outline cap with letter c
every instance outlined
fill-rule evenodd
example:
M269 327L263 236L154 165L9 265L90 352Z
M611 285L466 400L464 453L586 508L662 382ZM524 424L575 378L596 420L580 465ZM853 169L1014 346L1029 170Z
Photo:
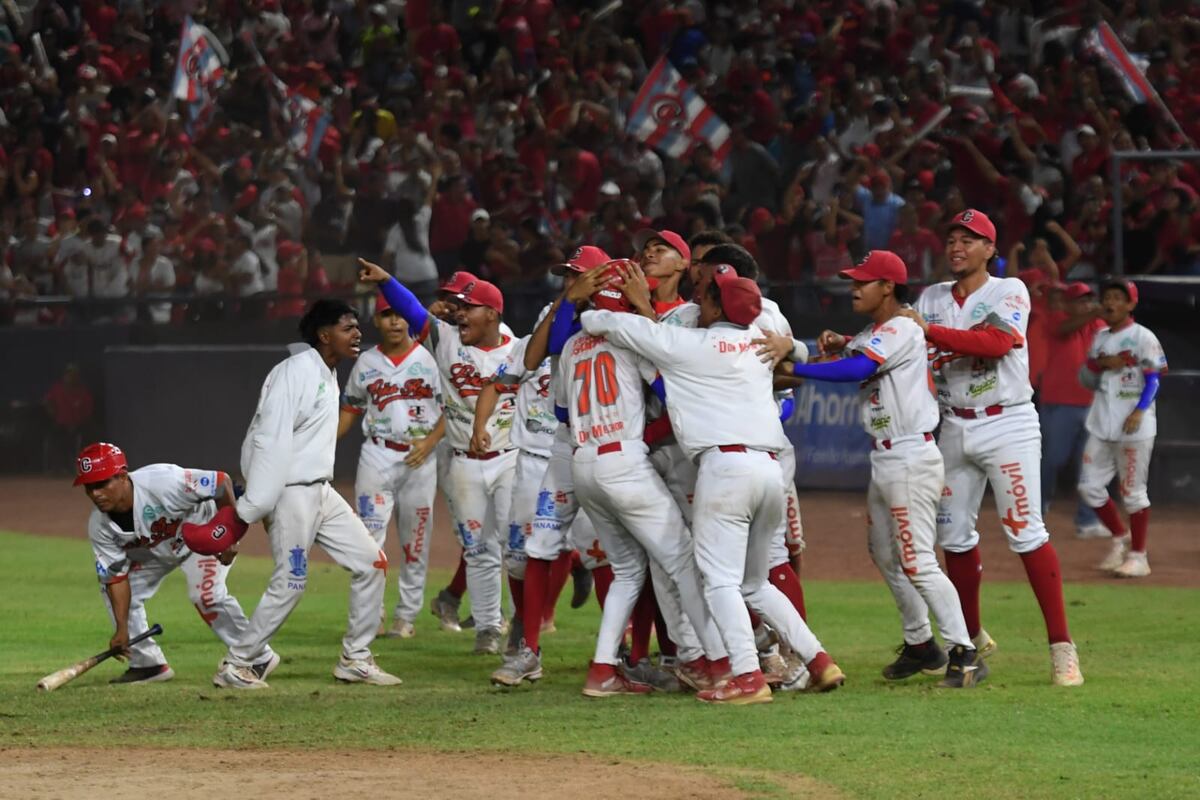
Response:
M996 230L994 225L987 215L975 209L967 209L955 216L950 223L950 228L960 227L993 243L996 241Z
M880 280L886 280L891 281L898 285L906 285L908 280L908 272L905 263L896 253L885 250L871 250L856 266L839 271L839 276L845 279L866 282Z
M549 270L553 275L562 276L568 271L582 273L609 262L610 258L606 252L597 246L585 245L576 249L568 260L564 263L552 265Z
M76 461L76 477L73 484L75 486L103 482L127 470L127 460L122 450L112 443L99 442L87 446L79 454Z

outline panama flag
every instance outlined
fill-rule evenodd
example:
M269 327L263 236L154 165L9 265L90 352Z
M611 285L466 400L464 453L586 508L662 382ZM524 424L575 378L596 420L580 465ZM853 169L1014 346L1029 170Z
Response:
M224 64L228 62L228 57L214 35L204 26L196 23L187 15L183 24L173 86L173 96L180 101L210 105L213 100L213 91L224 83Z
M731 131L724 121L716 115L703 99L683 78L664 56L657 61L638 93L629 111L627 131L648 145L676 158L684 156L699 142L707 143L719 161L723 161L729 151Z
M1165 108L1156 91L1144 75L1145 60L1141 59L1139 63L1127 50L1116 34L1106 22L1101 22L1086 38L1085 43L1087 48L1103 57L1110 67L1117 73L1130 97L1137 103L1155 103Z

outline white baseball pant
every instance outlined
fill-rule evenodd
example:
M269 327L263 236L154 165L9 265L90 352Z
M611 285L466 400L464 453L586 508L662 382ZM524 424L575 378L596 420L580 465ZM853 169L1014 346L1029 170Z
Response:
M782 543L785 550L784 561L788 556L801 554L806 547L798 494L795 483L796 460L794 447L789 440L786 446L777 454L784 482L785 514ZM774 567L782 563L777 554L778 543L773 549L771 566Z
M785 512L781 471L774 457L763 451L727 452L714 448L701 454L694 498L695 514L694 536L696 560L704 579L705 596L729 654L734 675L740 675L760 668L747 606L766 621L806 663L824 649L785 595L768 582L769 552Z
M264 520L275 566L268 586L250 619L245 633L229 650L228 660L235 665L250 665L262 662L269 652L268 644L300 600L307 586L309 552L314 543L319 544L338 564L351 573L347 631L343 639L342 655L351 660L370 658L370 645L376 633L385 590L387 559L373 537L342 496L327 481L313 484L286 486L271 514Z
M945 640L952 645L972 647L957 592L948 577L941 571L935 551L937 510L944 482L943 460L936 444L919 435L892 440L890 449L876 449L871 454L872 477L868 492L868 550L890 589L901 616L905 642L914 646L933 638L928 616L931 609Z
M152 558L143 562L134 562L128 574L131 596L127 625L131 639L143 633L149 628L145 604L157 591L163 580L178 567L185 577L189 599L201 617L219 639L227 645L233 644L245 631L248 621L237 599L228 592L226 581L230 567L224 565L214 556L203 556L192 553L181 562ZM143 668L167 663L166 656L152 637L131 646L129 664L130 668ZM115 627L116 623L106 589L101 585L101 595Z
M944 417L938 442L944 461L945 483L937 518L939 545L949 552L968 552L979 544L979 534L975 528L985 487L990 482L1000 518L1011 550L1017 553L1033 552L1050 539L1042 518L1040 477L1041 439L1038 415L1031 403L1018 406L1005 407L1000 415L967 420L951 415Z
M389 520L395 516L402 557L396 570L399 595L394 610L394 618L413 623L423 605L433 524L432 511L436 491L437 469L436 458L430 458L414 470L404 463L406 453L387 449L368 441L362 447L356 478L355 493L358 514L380 549L384 549Z
M501 535L497 521L510 519L518 450L512 449L486 459L473 458L457 451L451 459L446 476L445 493L465 559L467 588L471 596L471 607L477 630L499 630L502 623L501 605L502 589L501 569L508 538Z
M524 580L527 558L526 543L532 533L541 497L541 488L548 469L549 459L525 450L520 450L516 462L507 528L507 547L505 555L505 565L509 577L519 580Z
M1093 508L1104 506L1109 497L1107 488L1115 476L1119 479L1119 488L1126 512L1132 514L1149 507L1150 503L1147 490L1148 473L1154 444L1154 438L1125 442L1108 441L1089 435L1084 451L1078 486L1078 490L1083 501Z
M583 564L589 571L608 564L607 557L589 517L581 508L575 494L573 472L573 447L569 440L556 437L535 501L535 512L530 533L525 540L526 557L552 561L562 552L578 549Z
M622 442L623 450L601 453L595 448L581 448L574 454L574 477L577 496L590 517L613 570L614 579L605 604L594 659L595 663L618 664L617 650L630 615L643 588L649 569L672 642L676 643L680 660L690 661L704 655L712 659L723 658L727 652L703 599L702 586L693 553L692 544L680 511L646 456L646 447L641 441ZM665 605L660 598L664 596L671 598Z

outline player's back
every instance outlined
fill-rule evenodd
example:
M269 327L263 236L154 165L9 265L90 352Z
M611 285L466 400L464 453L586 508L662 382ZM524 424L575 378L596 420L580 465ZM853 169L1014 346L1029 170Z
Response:
M555 379L556 403L568 410L573 444L577 447L600 446L616 442L642 440L645 421L645 405L642 384L654 380L654 370L649 364L630 351L616 346L603 337L580 332L572 336L564 346Z

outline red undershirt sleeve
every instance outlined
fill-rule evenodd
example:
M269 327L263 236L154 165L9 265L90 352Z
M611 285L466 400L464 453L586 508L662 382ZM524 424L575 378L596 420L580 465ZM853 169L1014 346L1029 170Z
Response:
M937 325L929 325L926 338L941 350L968 356L988 358L1001 358L1014 348L1016 341L1011 333L991 326L969 330L960 330Z

